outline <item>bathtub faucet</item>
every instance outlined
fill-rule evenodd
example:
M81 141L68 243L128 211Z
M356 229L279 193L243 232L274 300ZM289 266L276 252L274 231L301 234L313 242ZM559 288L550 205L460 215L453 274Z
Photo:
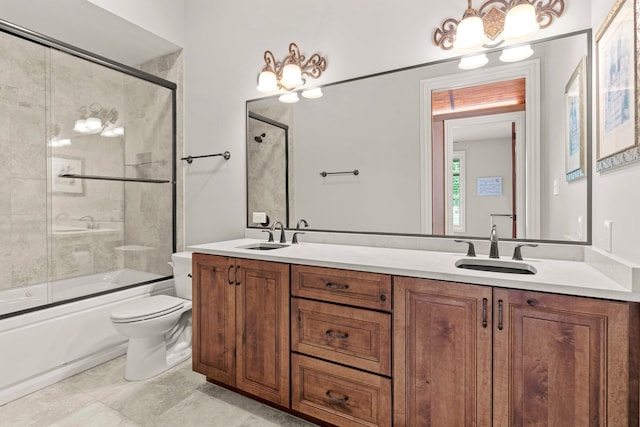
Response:
M88 229L96 229L98 228L96 223L93 217L88 215L80 218L78 219L81 221L87 221L87 225L86 223Z

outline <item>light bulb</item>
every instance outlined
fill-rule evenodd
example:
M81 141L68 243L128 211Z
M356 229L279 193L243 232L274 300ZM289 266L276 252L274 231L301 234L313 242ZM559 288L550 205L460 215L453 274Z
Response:
M530 45L526 45L504 49L499 59L503 62L515 62L523 60L531 56L533 52Z
M311 99L321 98L323 95L322 89L320 88L316 88L312 89L306 90L302 92L302 96L306 98Z
M456 32L456 38L453 47L458 50L470 50L478 48L485 44L486 40L486 36L484 32L484 25L482 20L474 9L468 7L462 19L458 24Z
M84 133L88 132L88 129L86 124L86 120L82 119L75 120L75 124L73 129L75 132Z
M509 9L505 19L504 28L502 32L502 38L507 41L519 39L527 37L533 34L539 29L539 25L537 21L536 11L534 6L526 0L521 0Z
M269 93L277 91L278 89L277 77L276 74L270 71L262 71L259 75L258 79L258 83L257 90L264 93Z
M485 53L466 57L462 57L458 66L461 69L465 70L469 70L479 68L487 64L489 60Z
M102 127L102 123L101 119L94 117L90 117L85 120L85 124L88 131L94 131L98 130Z
M283 67L281 81L282 85L288 88L294 88L303 84L304 83L302 79L301 70L299 66L295 64L288 64Z
M295 103L299 101L299 98L297 92L292 92L290 93L284 94L279 97L279 101L283 103Z

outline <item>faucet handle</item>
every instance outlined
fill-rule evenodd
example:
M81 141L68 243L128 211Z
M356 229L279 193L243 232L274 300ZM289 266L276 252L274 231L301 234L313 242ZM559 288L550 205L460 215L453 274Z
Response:
M461 240L455 239L457 240L453 240L457 243L464 243L468 244L468 248L466 256L469 257L476 257L475 249L474 247L474 243L470 241Z
M301 234L305 234L305 232L301 231L297 231L293 233L292 242L292 244L297 244L299 243L298 239L298 235Z
M521 247L536 247L539 245L535 244L518 244L514 249L514 251L512 259L515 260L523 260L521 252Z
M274 242L273 231L269 229L265 230L262 230L263 233L269 233L269 235L268 242Z

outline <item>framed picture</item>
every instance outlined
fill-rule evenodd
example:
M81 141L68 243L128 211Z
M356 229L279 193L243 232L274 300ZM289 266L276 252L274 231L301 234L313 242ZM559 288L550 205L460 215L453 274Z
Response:
M637 118L636 91L636 54L634 41L635 29L635 0L617 0L614 6L596 34L597 72L597 162L596 171L615 167L638 159L638 153L636 137Z
M586 93L586 58L583 56L569 79L565 88L565 164L566 180L570 182L586 176L586 134L587 130L586 125L586 103L585 99Z
M51 177L52 193L56 194L65 195L81 196L84 195L84 182L82 179L72 178L64 178L59 175L66 174L84 174L84 160L80 158L60 157L51 157Z

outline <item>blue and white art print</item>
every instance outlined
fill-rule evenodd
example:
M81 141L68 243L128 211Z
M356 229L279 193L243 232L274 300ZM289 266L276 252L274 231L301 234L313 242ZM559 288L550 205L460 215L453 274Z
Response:
M583 57L580 61L569 79L565 89L565 168L567 181L570 182L586 176L586 148L585 144L586 136L586 106L585 95L586 91L585 74L585 58Z
M636 145L635 131L636 127L636 111L635 88L636 82L634 36L634 0L618 0L597 34L598 74L598 122L597 157L599 161L623 152ZM599 164L598 170L602 169Z

